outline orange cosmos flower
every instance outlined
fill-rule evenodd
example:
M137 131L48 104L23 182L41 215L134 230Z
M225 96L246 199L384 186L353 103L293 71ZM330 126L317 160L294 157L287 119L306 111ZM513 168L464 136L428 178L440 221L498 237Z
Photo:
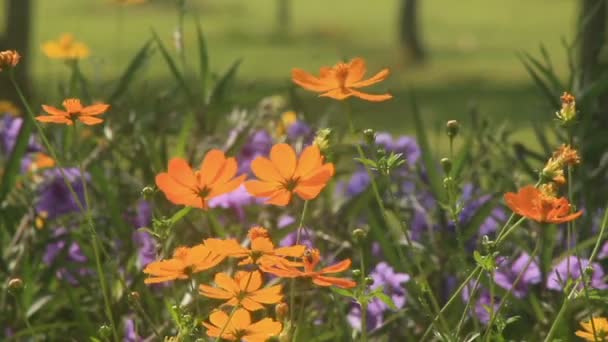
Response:
M156 261L147 265L143 272L151 276L143 281L147 284L158 283L178 279L188 279L191 274L203 271L211 268L217 265L225 259L225 255L216 253L204 245L197 245L191 248L189 247L179 247L174 250L173 258L165 260Z
M596 342L597 341L608 341L608 319L604 317L596 317L591 319L593 320L593 326L590 321L580 322L580 324L584 330L579 330L575 333L577 336L582 338L586 341Z
M241 309L237 309L231 317L225 312L218 310L211 313L209 317L210 323L203 322L202 324L207 328L207 335L211 337L219 337L220 333L222 339L233 341L258 342L265 342L271 337L278 335L282 329L282 324L269 318L265 318L255 323L251 323L251 315L247 310Z
M226 158L224 152L217 149L212 149L206 154L202 162L198 171L193 171L192 169L184 159L176 157L169 161L168 172L159 173L156 177L156 184L163 192L168 200L175 204L179 204L204 209L208 209L208 202L210 199L232 191L239 187L243 182L246 176L245 174L235 178L238 167L235 158Z
M72 60L79 59L83 59L89 56L90 52L88 47L84 43L75 41L74 36L69 33L63 33L57 41L48 41L42 45L42 49L46 56L53 59L67 59Z
M574 220L581 216L583 212L579 211L575 213L570 213L571 207L567 199L563 197L558 198L544 194L538 189L531 185L522 188L516 193L509 192L504 195L505 202L513 212L525 217L529 218L538 222L557 223L562 223Z
M42 105L43 110L50 115L39 116L35 119L41 122L52 123L57 123L69 125L73 125L76 119L87 125L95 125L103 122L103 119L97 118L95 116L105 113L111 105L100 103L89 106L83 107L79 99L70 98L63 101L62 105L66 110L64 111L48 105Z
M331 276L327 276L324 274L332 274L342 272L346 270L351 266L351 259L346 259L331 266L325 267L318 271L314 271L320 260L320 254L318 249L307 249L303 257L304 271L301 271L295 268L291 268L273 267L265 271L269 272L278 276L291 278L296 277L307 277L311 278L314 284L325 287L334 285L335 286L343 288L351 288L356 286L356 282L350 279L339 278Z
M292 261L285 259L288 257L297 258L301 258L307 248L302 245L298 245L286 247L275 248L266 229L262 227L254 227L249 230L249 238L251 242L251 248L249 249L240 245L236 240L206 239L203 243L217 253L222 253L229 257L240 258L239 265L255 264L260 266L261 270L265 272L265 268L279 265L285 267L293 267L300 266L301 263Z
M253 160L251 164L252 171L259 180L250 180L245 183L246 190L256 197L267 198L266 202L279 206L285 206L289 203L294 192L304 200L315 199L334 174L334 166L331 162L323 164L323 158L317 145L312 145L305 148L298 160L294 148L287 144L281 143L273 146L270 153L270 159L260 156Z
M4 70L5 69L14 68L19 62L21 57L19 53L17 51L13 50L8 50L4 51L0 51L0 71Z
M250 311L260 310L264 308L263 304L275 304L280 302L283 298L281 285L277 285L261 289L263 283L262 274L258 271L250 272L238 271L233 279L227 273L216 273L214 281L219 288L203 285L199 286L200 294L207 297L227 300L226 305L235 306L239 305Z
M360 58L354 58L350 62L346 63L341 62L332 67L324 67L320 68L320 75L318 78L310 74L303 70L296 68L292 69L292 78L293 82L308 90L321 93L320 96L330 97L338 100L342 100L353 96L358 97L364 100L376 102L384 101L392 98L392 95L388 94L375 95L361 92L355 89L369 86L380 82L387 78L389 74L389 70L385 68L367 80L363 80L366 72L366 63L364 59Z

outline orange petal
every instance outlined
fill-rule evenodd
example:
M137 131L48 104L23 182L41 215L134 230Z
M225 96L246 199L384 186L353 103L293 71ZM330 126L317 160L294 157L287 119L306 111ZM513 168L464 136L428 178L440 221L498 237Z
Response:
M328 97L333 98L339 100L343 100L353 95L352 91L350 89L340 88L335 88L319 95L319 96L324 97Z
M292 193L286 190L282 189L274 192L271 197L269 197L266 201L267 204L271 204L279 206L285 206L289 203L291 199Z
M351 259L346 259L342 261L335 264L331 266L326 267L321 270L320 273L326 274L327 273L336 273L341 272L346 270L350 267L351 263Z
M221 288L225 289L225 290L230 292L234 295L239 294L240 290L239 286L235 280L231 278L228 274L221 272L216 274L214 278L214 282Z
M346 85L347 87L358 88L369 86L380 82L384 80L388 77L390 73L389 69L384 69L379 72L373 76L366 80L361 81L353 83L347 83Z
M224 152L217 149L213 149L207 152L200 166L198 177L199 177L199 184L202 188L202 186L211 184L218 177L219 173L222 169L226 160Z
M46 116L40 116L36 117L36 120L41 122L50 123L61 123L69 125L73 124L72 120L69 119L65 117L50 115Z
M348 70L348 74L345 81L345 85L348 86L352 84L361 80L366 72L366 63L364 59L358 57L351 60L348 64L349 69Z
M311 200L317 197L322 190L323 190L326 185L327 184L321 184L323 185L311 186L297 186L294 190L294 191L298 196L304 200Z
M249 298L254 301L265 304L274 304L278 303L283 299L282 290L282 285L275 285L275 286L264 288L256 291L248 295L248 299Z
M271 197L276 191L281 191L282 187L280 183L274 182L268 182L255 180L251 180L244 183L246 190L252 195L256 197L260 197L264 198L267 197Z
M66 112L62 110L56 108L52 106L44 105L42 105L43 110L49 114L53 115L62 116L68 116L70 115Z
M317 78L301 69L295 68L292 71L292 78L293 82L302 87L308 90L316 92L323 92L327 91L336 87L336 82L328 82L328 78L321 79Z
M62 104L69 114L70 113L80 113L83 108L83 107L79 99L71 98L69 99L64 100Z
M243 337L245 341L250 342L263 342L267 341L270 337L278 335L282 330L282 324L269 318L265 318L255 323L250 325L247 329L247 335Z
M297 164L296 154L294 149L289 145L284 143L280 143L273 146L270 152L270 160L278 170L283 179L291 179L294 174Z
M310 145L304 149L299 158L298 163L296 170L294 174L294 178L305 178L309 173L322 165L323 157L321 156L320 149L315 145Z
M313 278L313 283L320 286L331 286L333 285L342 288L352 288L356 286L357 284L353 280L333 277L322 276L318 276Z
M251 163L251 169L256 177L261 180L270 181L274 181L279 182L284 180L276 166L268 159L264 157L256 157Z
M248 297L244 297L240 302L241 305L247 310L252 312L255 311L260 310L264 308L264 306Z
M251 272L240 272L237 274L238 278L237 282L238 282L239 291L248 292L252 292L257 290L262 287L263 283L262 276L259 271L255 271Z
M274 251L276 255L294 257L298 258L302 256L306 250L306 246L302 245L295 245L293 246L284 247L276 248Z
M207 197L207 200L217 196L231 192L235 190L240 186L241 186L246 178L246 175L242 175L238 177L231 180L230 182L217 184L212 188L212 190Z
M86 116L79 115L78 118L81 122L87 125L94 125L102 123L105 120L94 117Z
M387 93L385 94L371 94L365 93L352 89L350 89L351 94L357 97L367 101L374 102L380 102L392 99L392 95Z
M200 285L199 286L199 293L204 296L211 298L219 299L223 299L226 300L231 298L235 295L225 290L213 287L206 285L202 284Z
M186 187L192 189L196 189L197 183L195 175L192 169L189 165L184 159L178 157L174 157L169 162L168 169L168 173L172 179Z
M319 185L326 184L333 175L335 171L333 163L326 163L320 167L310 172L304 177L300 179L299 185L306 186L315 186Z
M81 112L80 110L81 115L85 115L90 116L103 114L104 113L109 109L110 105L99 103L101 104L96 104L82 108Z
M225 159L223 166L214 179L207 183L212 188L215 184L219 184L227 182L236 176L238 169L238 165L236 160L234 157Z
M229 323L229 325L233 325L235 330L243 330L248 328L251 324L251 317L250 313L246 310L242 309L237 309L234 313L232 318Z

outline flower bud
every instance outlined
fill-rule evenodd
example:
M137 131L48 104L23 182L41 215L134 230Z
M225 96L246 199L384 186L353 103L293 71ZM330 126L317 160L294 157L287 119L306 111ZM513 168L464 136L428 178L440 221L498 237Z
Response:
M14 294L15 294L19 292L23 289L24 285L24 283L22 279L20 278L13 278L9 280L8 285L8 289L9 293Z
M281 302L282 303L278 303L275 307L275 314L278 321L283 321L288 318L289 312L289 307L287 303Z
M448 137L452 138L457 136L459 132L460 125L458 121L454 120L449 120L446 124L446 129Z
M562 125L566 126L574 122L577 114L575 97L571 94L565 91L561 97L560 97L562 105L561 111L556 112L556 116Z
M367 129L363 130L363 133L366 143L370 145L375 143L376 132L372 129Z
M330 144L330 140L329 142L332 132L332 130L328 128L326 128L318 130L313 141L313 145L316 145L321 151L322 152L326 151L329 148Z
M352 272L353 277L357 277L356 278L360 277L362 273L360 269L353 269Z
M100 326L98 333L102 339L103 340L108 340L110 339L112 334L112 330L109 326L104 324L105 325Z
M140 299L140 295L137 291L133 291L129 293L127 298L130 303L135 303L139 301Z
M365 277L364 281L365 285L370 286L374 284L374 280L373 278L368 276L369 277Z
M441 164L444 172L447 175L449 175L452 169L452 163L450 159L448 158L442 158L440 161Z
M19 63L21 57L17 51L13 50L8 50L4 51L0 51L0 71L8 69L13 68Z
M366 239L367 235L367 231L361 228L356 228L352 233L353 240L357 243L361 243Z
M150 186L146 186L141 190L141 194L144 199L149 199L154 195L155 191L154 187Z

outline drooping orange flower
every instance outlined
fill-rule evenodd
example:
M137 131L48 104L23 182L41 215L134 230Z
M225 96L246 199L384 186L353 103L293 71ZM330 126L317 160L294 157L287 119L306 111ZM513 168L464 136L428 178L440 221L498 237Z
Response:
M170 160L168 167L168 172L159 173L156 177L156 184L163 192L168 200L175 204L189 206L204 209L208 209L208 202L210 199L232 191L239 187L245 179L246 175L235 177L238 169L237 163L234 157L227 158L222 150L212 149L205 156L200 166L200 170L194 171L184 159L177 157Z
M247 310L252 311L260 310L264 308L263 304L277 304L283 299L282 286L278 285L262 288L263 284L262 273L259 271L248 272L240 271L232 279L227 273L216 273L214 281L218 287L212 287L204 284L199 286L199 290L201 295L212 298L227 300L226 305L235 306L239 305Z
M323 163L324 159L317 145L306 146L298 160L294 148L287 144L281 143L273 146L270 153L270 159L260 156L252 161L251 168L258 180L251 180L244 183L248 192L256 197L267 198L266 203L282 206L286 206L290 202L293 192L306 201L316 198L334 174L334 165L330 163Z
M538 222L557 223L562 223L574 220L578 218L583 214L582 210L575 213L570 213L571 209L569 201L565 197L557 198L543 193L532 185L529 185L522 188L516 193L509 192L504 195L505 202L513 212L525 217L529 218Z
M54 59L64 59L71 60L84 59L90 55L90 50L84 43L76 41L73 35L69 33L63 33L57 41L48 41L42 45L42 50L47 57Z
M237 308L231 318L225 311L217 310L211 313L209 317L210 323L205 322L201 323L207 328L207 336L218 338L221 332L221 338L231 341L260 342L265 342L270 338L279 334L282 329L282 324L273 320L270 318L266 318L254 323L251 322L251 314L246 310Z
M598 341L603 342L608 341L608 319L604 317L594 317L592 326L591 321L579 322L583 329L575 332L576 335L582 338L587 341L594 342ZM595 336L593 335L595 331Z
M302 265L298 262L289 260L286 258L301 258L307 248L302 245L275 248L265 228L261 227L253 227L249 232L249 238L251 242L251 247L249 249L240 245L236 240L206 239L203 243L217 253L222 253L229 257L242 259L238 265L245 265L254 264L259 265L262 271L269 267L275 266L288 267L294 267Z
M41 169L54 167L55 165L55 160L49 156L41 152L37 152L34 156L28 168L28 172L33 172Z
M327 287L332 285L343 288L351 288L356 286L356 282L350 279L341 278L330 276L326 276L326 274L332 274L342 272L346 270L351 266L351 259L346 259L333 265L323 268L319 271L315 271L316 266L320 263L320 254L318 249L307 249L303 257L303 261L304 271L294 268L277 266L266 269L266 271L277 276L290 278L299 277L307 277L311 278L313 283L319 286Z
M19 62L21 57L19 53L17 51L13 50L7 50L5 51L1 51L0 54L0 71L11 68L14 68Z
M73 125L76 119L87 125L95 125L103 122L103 120L95 116L105 113L111 105L100 103L84 107L81 103L79 99L70 98L63 101L62 105L66 109L65 111L48 105L42 105L43 110L50 115L39 116L35 119L41 122L52 123L56 123L69 125Z
M355 89L366 87L380 82L386 79L389 74L389 69L384 69L368 79L363 80L366 72L366 63L364 59L357 57L347 63L341 62L332 67L320 67L319 77L314 76L301 69L295 68L292 71L292 78L293 82L306 89L315 92L321 93L320 96L330 97L339 100L343 100L352 96L360 98L364 100L376 102L384 101L393 98L389 93L378 95L365 93Z
M151 276L145 280L145 284L158 283L178 279L188 279L191 274L203 271L211 268L217 265L224 260L226 256L215 252L202 244L191 247L179 247L175 249L172 258L153 262L147 265L143 272Z

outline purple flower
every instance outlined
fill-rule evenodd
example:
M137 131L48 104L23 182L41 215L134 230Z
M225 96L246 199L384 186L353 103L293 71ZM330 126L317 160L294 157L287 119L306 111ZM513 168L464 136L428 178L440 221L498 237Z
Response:
M529 254L523 251L520 256L510 265L507 258L499 258L498 263L499 267L494 274L494 279L495 283L506 290L512 289L513 295L518 298L522 298L527 294L530 285L537 284L542 281L541 271L538 265L538 257L526 267L531 258ZM513 286L519 274L522 274L516 286L514 288Z
M73 241L69 242L68 230L62 227L54 230L53 237L57 240L48 244L47 244L45 252L43 256L43 262L49 266L53 264L62 253L65 253L66 257L63 262L57 263L63 265L56 272L57 278L65 280L75 286L79 284L79 279L92 273L90 269L80 266L87 263L88 259L77 242Z
M124 333L123 342L138 342L142 341L142 338L137 334L135 320L132 318L126 318L124 321Z
M375 280L371 288L373 290L383 287L383 292L389 296L397 308L400 309L404 307L406 302L406 292L402 284L410 281L410 276L402 273L396 273L392 267L385 262L379 262L369 275ZM382 326L384 313L390 308L384 302L376 298L369 303L367 310L367 324L368 330L372 330ZM361 308L356 304L350 311L346 319L354 329L361 330Z
M397 153L401 153L403 157L407 162L409 166L415 165L419 159L421 155L421 151L419 147L415 138L408 136L401 136L394 140L391 134L385 132L381 132L376 135L375 143L379 145L383 146L387 151Z
M68 213L79 212L79 207L70 190L64 181L61 170L58 167L44 171L43 177L47 180L40 186L36 207L37 212L47 212L49 220ZM82 205L84 205L84 192L82 176L78 168L63 168L63 171Z
M258 156L263 155L268 155L273 144L272 138L268 132L264 130L258 130L252 134L249 138L247 142L242 148L237 158L239 166L239 174L250 173L250 164L252 160Z
M300 138L305 140L310 140L312 132L311 127L303 121L299 120L290 125L287 130L287 135L290 140L296 140Z
M305 227L303 227L301 233L299 244L304 245L310 248L314 246L315 237L313 233ZM297 238L297 229L284 237L278 244L282 247L292 246L296 244ZM279 218L277 226L280 230L295 223L296 221L294 217L288 215L284 215Z
M209 207L213 208L217 208L219 207L227 209L233 209L236 213L238 217L241 221L245 221L245 212L244 207L251 204L258 203L262 203L265 201L262 199L258 199L252 196L246 189L244 185L241 185L240 187L229 193L227 193L211 199L209 202Z
M0 120L0 143L2 150L4 154L9 155L12 151L14 147L18 137L21 127L23 123L23 119L19 117L14 116L5 114ZM42 150L41 146L37 143L33 134L29 139L28 145L27 152L37 152Z
M608 242L605 242L603 246L598 255L599 260L600 259L604 259L608 258Z
M148 264L156 259L156 242L149 232L142 230L137 230L132 234L132 238L138 250L138 264L139 268L143 268ZM152 211L149 202L140 199L136 206L136 211L130 216L128 220L133 227L137 229L150 226L152 222Z
M467 225L485 204L493 198L489 195L486 195L475 197L475 187L471 184L465 184L462 190L462 194L460 200L464 205L463 209L460 214L459 219L461 225ZM501 207L496 207L491 212L479 226L479 235L489 235L497 230L502 221L506 220L506 211Z
M346 187L346 196L353 197L363 192L369 185L371 181L368 174L366 170L362 169L355 172L351 177Z
M569 256L561 261L553 268L548 277L546 284L547 288L554 290L561 291L569 278L574 280L580 278L581 274L581 268L583 271L589 266L589 259L580 259L575 256ZM590 265L593 269L593 273L590 284L591 287L597 289L608 289L608 285L604 280L604 272L600 264L594 263ZM578 285L582 288L582 284Z
M489 291L478 284L475 295L477 296L477 298L473 298L474 304L473 308L471 310L471 314L475 316L482 324L487 325L489 322L491 317L490 312L491 307L494 312L498 309L500 303L499 299L495 297L493 303ZM474 288L475 283L476 282L472 281L464 287L461 293L462 298L464 302L468 302L471 298L471 293Z

